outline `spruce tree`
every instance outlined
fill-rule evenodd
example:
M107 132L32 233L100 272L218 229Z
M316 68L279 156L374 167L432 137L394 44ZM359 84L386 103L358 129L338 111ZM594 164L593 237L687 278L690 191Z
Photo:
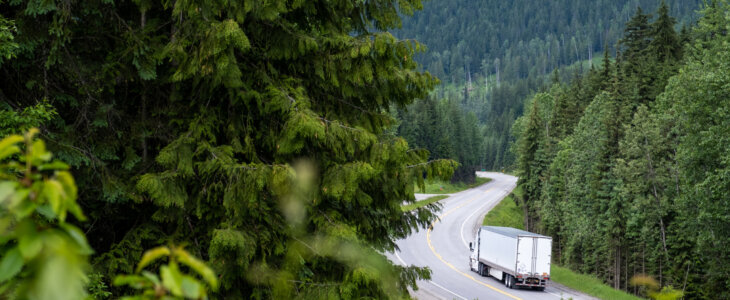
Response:
M370 2L277 0L262 2L73 1L62 4L17 1L0 3L4 17L14 21L19 33L16 40L22 52L0 66L0 96L23 108L45 99L51 103L59 116L41 129L60 158L72 164L79 180L81 204L91 220L84 229L97 253L93 268L111 278L117 273L131 273L143 250L169 241L188 244L188 250L212 264L223 283L217 298L320 298L331 295L347 298L405 298L408 286L429 273L423 268L393 266L381 253L394 250L396 241L433 220L432 207L405 214L399 209L403 201L413 201L413 185L427 175L449 178L455 164L451 161L428 161L428 151L410 151L407 143L387 130L395 121L386 113L390 107L402 108L427 94L437 81L427 73L417 71L414 55L424 49L418 42L396 39L387 30L400 26L400 14L408 15L421 8L420 0Z
M622 58L626 66L624 71L630 75L636 74L640 69L640 62L645 59L647 52L647 48L650 42L651 32L651 28L649 24L650 15L643 13L641 7L638 7L634 15L625 25L624 34L622 39L620 39L619 43L624 50L621 52Z
M654 55L659 62L666 62L670 60L676 61L680 59L681 51L681 45L677 34L674 29L676 21L673 17L669 16L669 9L665 1L663 1L657 11L657 18L651 25L651 33L652 39L648 46L649 51Z

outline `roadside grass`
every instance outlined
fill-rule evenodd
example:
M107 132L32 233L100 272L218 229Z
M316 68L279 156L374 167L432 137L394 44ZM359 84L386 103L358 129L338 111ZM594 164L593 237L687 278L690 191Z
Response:
M422 191L417 185L415 188L415 193L432 194L449 194L459 192L468 189L476 187L489 182L493 179L490 178L476 177L475 183L470 184L460 183L453 184L449 182L443 181L425 181L425 190Z
M551 280L570 288L600 299L633 300L643 299L619 290L614 289L600 281L599 279L591 275L581 274L564 267L553 264L551 267ZM524 230L524 213L521 207L517 206L515 201L515 197L520 197L524 194L521 188L517 187L511 194L506 197L487 214L483 221L483 225L492 226L500 226L518 228Z
M506 197L498 204L494 208L488 212L483 221L483 225L488 226L498 226L518 228L524 230L524 213L522 209L515 204L514 194L511 194Z
M635 296L619 290L614 289L600 281L599 279L593 276L574 272L567 268L555 265L551 265L551 280L559 283L573 289L601 299L632 300L640 300L641 298Z
M431 203L439 201L445 199L449 197L448 195L438 195L440 196L435 196L419 201L406 205L402 205L401 208L403 212L408 211L425 206Z

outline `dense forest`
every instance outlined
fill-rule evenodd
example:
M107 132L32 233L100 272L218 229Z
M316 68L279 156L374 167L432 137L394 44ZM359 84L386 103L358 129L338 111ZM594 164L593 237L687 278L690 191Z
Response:
M430 278L429 268L394 265L383 253L396 250L395 241L431 224L438 206L434 204L403 213L401 204L414 202L413 188L428 179L472 180L474 168L500 169L514 166L519 177L526 228L554 237L554 263L597 276L614 287L643 295L632 279L643 273L692 299L730 299L730 147L730 1L540 1L422 1L418 0L122 1L0 0L0 299L159 299L165 297L195 299L295 299L408 298L417 280Z
M432 159L455 159L460 165L451 179L454 182L473 182L475 178L475 168L480 165L480 160L484 151L482 142L484 131L473 112L465 112L459 101L446 100L440 101L431 96L412 104L408 109L401 109L396 111L396 117L401 121L398 125L398 135L409 141L409 145L418 148L428 150Z
M414 201L414 184L423 185L424 175L450 179L456 165L453 160L430 159L427 150L414 149L394 133L390 109L403 109L417 98L425 98L438 80L418 69L413 57L424 48L414 41L398 39L386 31L401 25L401 17L421 8L421 1L147 1L27 1L0 1L0 135L0 265L0 298L37 299L83 299L85 295L100 299L134 295L143 300L171 296L192 299L407 298L417 279L430 277L428 268L394 266L382 253L394 250L395 241L434 220L434 204L405 214L400 204Z
M603 65L568 83L557 82L547 91L535 95L525 104L525 114L516 121L514 128L519 184L524 191L522 207L525 211L527 228L554 236L554 262L584 272L594 274L616 288L638 293L631 280L642 273L656 278L661 286L681 291L687 299L730 299L730 232L728 190L730 186L729 114L730 100L730 1L710 1L703 8L697 25L684 35L675 30L676 21L666 6L660 6L652 18L639 9L627 22L619 43L618 57L612 57L606 51Z
M474 112L483 128L484 136L481 140L484 149L476 167L494 170L510 169L514 164L514 154L508 150L512 141L510 131L515 119L523 114L524 99L536 92L552 81L553 70L559 70L560 79L565 82L585 73L595 64L600 64L601 54L605 50L614 55L625 24L639 6L648 12L654 12L661 2L657 0L586 1L506 1L490 0L484 1L456 0L452 1L428 1L424 3L424 9L403 20L403 27L395 32L396 36L415 39L427 46L429 51L416 56L423 68L440 79L442 84L431 94L438 99L460 100L464 111ZM702 1L671 0L666 2L670 8L669 13L677 19L676 29L680 30L691 24L697 17L695 12Z

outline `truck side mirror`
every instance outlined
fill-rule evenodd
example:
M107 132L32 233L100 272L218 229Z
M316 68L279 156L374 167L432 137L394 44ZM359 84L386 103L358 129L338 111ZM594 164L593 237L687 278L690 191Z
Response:
M469 245L470 251L473 251L472 242L470 242Z

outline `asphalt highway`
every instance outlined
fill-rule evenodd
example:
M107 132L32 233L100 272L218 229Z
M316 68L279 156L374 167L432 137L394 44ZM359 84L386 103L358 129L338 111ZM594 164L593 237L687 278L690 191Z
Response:
M440 219L432 223L432 229L423 229L407 238L397 242L401 251L390 255L394 262L404 265L429 266L432 271L432 280L418 282L419 290L412 294L419 299L544 299L548 300L569 299L594 299L590 297L551 282L544 291L509 289L500 281L492 277L482 277L469 269L469 242L473 240L476 230L481 224L484 215L512 191L517 181L516 177L499 173L478 172L477 176L493 178L491 182L481 186L454 194L450 197L441 201L443 207L439 214Z

